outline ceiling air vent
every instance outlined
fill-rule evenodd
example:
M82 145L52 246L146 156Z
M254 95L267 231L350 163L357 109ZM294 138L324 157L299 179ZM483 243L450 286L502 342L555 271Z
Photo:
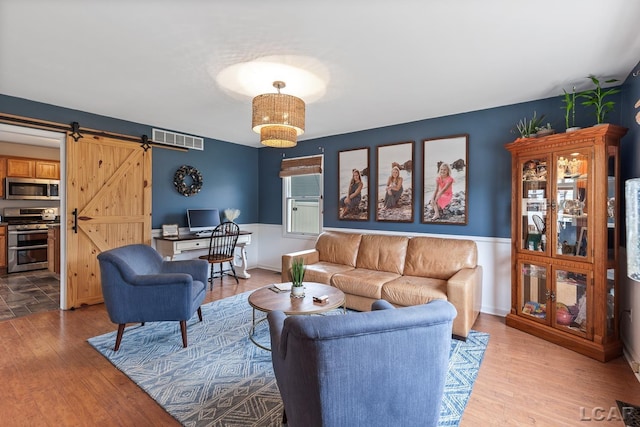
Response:
M203 138L196 137L188 135L153 128L152 141L156 143L178 147L183 148L200 150L204 150L204 142Z

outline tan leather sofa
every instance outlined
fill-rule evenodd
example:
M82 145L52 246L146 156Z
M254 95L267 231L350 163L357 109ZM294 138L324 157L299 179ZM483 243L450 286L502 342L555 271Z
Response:
M482 267L477 264L477 245L470 240L430 237L413 237L386 235L350 233L327 231L319 236L313 249L282 255L282 282L290 281L290 270L293 259L303 257L306 266L305 281L322 283L334 286L346 293L346 307L360 311L370 311L372 301L383 298L398 307L423 304L435 299L446 299L456 307L457 313L453 326L453 335L466 338L480 311L482 288Z

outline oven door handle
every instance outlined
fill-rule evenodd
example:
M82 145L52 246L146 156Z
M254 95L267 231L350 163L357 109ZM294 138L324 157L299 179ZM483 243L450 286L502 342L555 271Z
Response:
M17 235L32 234L45 233L49 230L45 229L38 229L36 230L12 230L8 231L9 236L10 235Z
M26 250L39 249L43 249L48 247L49 246L45 244L43 245L21 246L9 246L8 249L11 250L21 250L19 251Z

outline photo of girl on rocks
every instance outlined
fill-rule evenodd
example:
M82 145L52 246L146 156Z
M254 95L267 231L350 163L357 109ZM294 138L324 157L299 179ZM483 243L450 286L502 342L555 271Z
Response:
M380 146L378 147L377 190L377 198L376 221L413 222L413 142L402 143Z
M338 160L339 166L339 186L338 217L341 220L369 221L369 207L368 203L369 177L369 148L361 148L350 150L340 151Z
M423 140L423 151L424 155L423 168L423 196L422 223L453 224L467 224L466 198L467 182L467 157L468 135L457 135L452 137Z

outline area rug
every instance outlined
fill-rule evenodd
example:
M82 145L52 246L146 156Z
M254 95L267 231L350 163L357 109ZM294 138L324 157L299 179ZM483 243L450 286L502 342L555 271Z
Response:
M116 331L88 339L90 344L162 406L168 413L185 426L279 426L282 418L282 403L271 365L271 354L250 342L248 335L252 322L252 310L247 301L250 291L207 304L202 307L204 321L199 323L196 315L188 323L188 348L182 348L178 322L160 322L148 323L144 326L131 326L126 329L119 352L112 351L115 341ZM452 340L450 361L439 426L458 426L468 400L489 339L489 334L472 331L466 342ZM269 346L268 326L266 322L262 322L257 329L256 339Z

